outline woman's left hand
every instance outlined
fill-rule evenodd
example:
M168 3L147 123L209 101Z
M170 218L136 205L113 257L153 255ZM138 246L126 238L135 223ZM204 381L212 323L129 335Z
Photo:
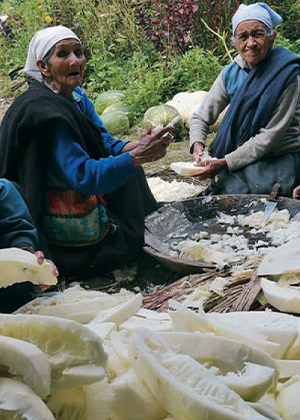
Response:
M227 167L226 158L221 158L223 159L211 159L200 162L196 164L195 163L195 168L199 167L201 170L190 175L193 177L197 177L200 180L204 180L208 178L212 178L220 172Z

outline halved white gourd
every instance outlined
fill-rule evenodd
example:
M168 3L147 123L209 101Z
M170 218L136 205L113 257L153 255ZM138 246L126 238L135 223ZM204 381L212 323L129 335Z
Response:
M101 367L105 366L107 356L104 350L101 338L84 326L74 321L53 317L35 315L19 314L0 314L0 334L6 336L20 339L34 344L42 351L46 354L51 365L51 374L52 386L61 381L63 376L63 370L69 367L88 364L95 364Z
M0 334L0 376L5 376L9 375L20 380L25 383L34 390L35 393L44 399L50 392L50 364L46 356L38 347L33 344L14 338L2 336Z
M209 334L177 332L164 332L156 334L163 340L167 348L177 353L187 354L203 364L222 380L226 384L243 398L248 401L258 401L271 388L273 391L276 386L278 374L278 368L274 360L266 353L259 349L246 344L239 341Z
M14 379L6 378L0 378L0 416L1 420L55 420L54 416L40 397L36 395L32 389L27 385Z
M208 420L266 420L265 416L259 414L254 410L237 394L229 389L225 384L202 365L189 356L172 352L166 349L163 343L157 336L147 331L134 331L130 351L134 370L167 412L176 419L198 420L202 418Z
M36 256L30 252L17 248L7 248L3 249L0 249L0 287L6 287L16 283L26 282L28 281L37 284L54 285L57 283L57 279L53 273L52 267L49 262L45 261L42 265L38 264Z

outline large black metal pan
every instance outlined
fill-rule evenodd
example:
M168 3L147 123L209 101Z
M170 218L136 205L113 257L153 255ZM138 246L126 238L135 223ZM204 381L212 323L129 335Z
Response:
M180 259L170 256L170 252L173 246L184 239L190 238L196 233L202 231L208 232L209 234L216 233L222 234L226 232L228 226L217 223L217 217L222 213L232 216L239 215L249 215L253 212L264 211L268 196L262 195L213 195L194 198L163 205L155 212L149 215L146 219L145 246L144 248L145 252L152 256L169 268L184 274L191 273L202 272L206 268L216 268L215 264L210 264ZM284 197L278 197L277 210L288 209L293 218L300 210L300 201ZM249 246L260 239L268 241L264 234L254 235L250 233L250 228L244 228L244 236L248 238Z

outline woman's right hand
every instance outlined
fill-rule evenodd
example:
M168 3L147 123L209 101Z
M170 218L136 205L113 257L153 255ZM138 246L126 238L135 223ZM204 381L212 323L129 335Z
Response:
M193 145L193 158L194 162L200 162L201 158L201 156L203 156L205 148L205 146L202 142L196 141Z
M129 152L133 159L135 167L148 162L153 162L162 158L166 155L166 150L173 138L171 132L175 128L172 126L167 126L163 128L158 130L154 134L152 131L152 127L150 124L146 131L142 134L139 142L137 142L135 147Z
M36 256L38 264L41 265L46 261L51 265L53 274L56 277L60 276L57 268L53 261L45 258L43 251L37 251L33 254Z
M300 185L298 185L293 191L293 198L296 199L300 199Z

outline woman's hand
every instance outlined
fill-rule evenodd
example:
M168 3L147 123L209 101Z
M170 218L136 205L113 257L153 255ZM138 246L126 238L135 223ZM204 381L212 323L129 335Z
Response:
M226 158L221 158L223 159L214 159L206 160L202 162L195 164L195 168L200 167L201 167L201 171L191 174L192 177L196 177L200 180L204 180L208 178L212 178L220 172L227 167Z
M300 185L296 187L293 191L293 198L296 199L300 199Z
M53 262L53 261L46 259L45 260L44 253L41 251L37 251L33 254L37 257L37 261L41 266L46 260L52 267L53 275L56 277L58 277L59 273L57 268ZM39 285L39 287L42 292L48 289L51 286L45 285Z
M205 148L205 146L202 142L196 141L193 145L193 158L194 162L199 162L201 160L201 156L203 156Z
M52 268L53 274L56 277L58 277L59 273L57 268L55 264L51 260L45 259L44 254L42 251L37 251L33 254L36 255L38 264L42 265L45 262L43 261L47 261L50 264Z
M130 150L129 152L133 159L135 167L148 162L153 162L162 158L166 155L166 150L173 138L171 132L175 128L172 126L167 126L163 128L158 130L154 134L152 131L152 127L150 124L146 131L142 134L139 142L135 143L135 147Z

